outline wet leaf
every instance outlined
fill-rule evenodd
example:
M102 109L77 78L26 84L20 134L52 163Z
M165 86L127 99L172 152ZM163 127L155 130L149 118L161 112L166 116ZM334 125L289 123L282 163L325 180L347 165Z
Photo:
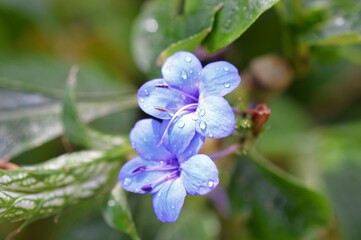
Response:
M315 228L322 228L328 223L330 216L330 209L324 197L318 193L305 187L296 180L284 172L272 165L256 153L252 152L250 156L240 158L230 184L229 191L233 210L244 213L247 221L247 228L252 236L256 239L275 239L280 240L301 239L306 236Z
M119 182L113 189L105 206L103 211L103 215L108 224L113 227L129 235L134 239L140 239L135 228L135 226L131 216L126 197L125 192L121 188Z
M223 6L219 13L217 14L216 19L214 26L212 30L203 43L204 46L210 51L216 51L229 45L234 41L251 26L252 23L256 21L259 16L279 1L277 0L259 0L255 1L241 0L227 0L218 2L223 2ZM201 4L206 4L207 0L196 1L199 7L203 5Z
M166 57L179 50L184 50L193 51L202 41L212 28L215 14L219 10L220 6L218 3L205 5L200 8L194 9L188 6L190 1L186 1L182 7L182 1L178 0L155 0L146 2L133 28L133 55L141 70L151 75L158 75L157 60L159 65L164 61Z
M9 222L23 220L27 220L24 225L36 219L45 217L60 213L67 207L85 199L93 198L107 191L111 185L113 185L119 168L124 161L124 156L127 152L126 148L120 148L115 151L110 152L90 151L86 151L63 155L41 164L30 166L8 171L0 170L0 222Z

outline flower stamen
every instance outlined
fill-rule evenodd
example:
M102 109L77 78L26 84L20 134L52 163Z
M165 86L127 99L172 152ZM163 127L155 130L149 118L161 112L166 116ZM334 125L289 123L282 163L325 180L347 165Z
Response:
M160 184L161 184L167 181L175 178L179 176L179 170L176 170L164 176L159 178L153 182L149 184L145 185L142 187L141 188L143 191L148 192L152 190L153 190L153 188Z
M191 99L196 101L197 102L198 102L198 98L195 97L190 94L187 93L178 89L172 87L165 83L161 83L163 84L156 84L155 87L162 88L166 88L178 93L179 93Z

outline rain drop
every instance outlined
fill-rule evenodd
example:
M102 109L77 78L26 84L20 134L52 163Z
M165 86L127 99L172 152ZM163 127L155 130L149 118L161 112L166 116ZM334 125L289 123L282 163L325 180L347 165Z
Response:
M211 188L214 186L214 181L213 180L209 180L208 183L208 187Z
M185 61L186 59L186 63L187 61L188 63L192 62L192 58L190 57L186 57Z
M214 136L213 133L209 133L208 136L210 138L212 138Z
M185 123L183 121L179 121L177 125L179 128L183 128L185 125Z
M189 73L192 74L193 72L192 68L190 71L189 69Z
M187 79L187 73L184 71L182 71L181 74L181 76L184 80Z
M204 131L206 130L207 125L205 121L201 121L199 124L200 129Z
M200 111L200 115L203 116L207 113L206 112L205 109L201 109Z
M226 66L222 69L226 72L230 71L228 70L230 69Z
M143 108L147 108L148 106L145 104L143 104Z
M147 97L149 94L148 90L146 89L145 88L144 93Z
M219 68L217 66L216 71L219 71Z
M144 98L140 98L140 100L139 98L140 102L144 102L145 101Z
M192 116L192 120L196 121L196 119L197 121L199 117L198 112L194 112Z
M154 18L150 18L146 20L145 20L144 24L145 30L151 33L153 33L157 31L158 29L158 23Z
M230 86L230 84L228 83L224 83L224 87L227 88L231 87Z
M173 205L170 207L173 209L175 209L175 206Z
M125 186L129 186L131 184L132 180L131 178L127 177L123 180L124 187Z

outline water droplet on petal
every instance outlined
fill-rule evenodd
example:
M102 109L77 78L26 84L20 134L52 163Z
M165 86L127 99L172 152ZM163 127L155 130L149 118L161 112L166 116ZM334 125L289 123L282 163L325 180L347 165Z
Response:
M163 165L164 163L164 161L160 161L160 164Z
M181 72L181 76L185 81L187 78L187 73L184 71Z
M148 18L150 19L146 19L144 23L145 30L151 33L153 33L157 31L158 29L158 22L153 18Z
M228 70L230 69L226 66L222 69L226 72L230 71Z
M132 180L131 178L127 177L123 180L123 185L125 186L129 186L131 184Z
M189 73L192 74L193 72L192 68L190 71L189 69Z
M186 124L182 121L178 121L177 127L178 125L179 128L183 128L185 125Z
M214 181L213 180L209 180L207 185L208 185L209 188L212 188L214 185Z
M197 121L199 117L198 112L194 112L192 116L192 120L196 121L196 119Z
M146 108L149 107L145 104L141 105L144 107L142 108Z
M206 110L205 109L201 109L200 111L200 115L203 116L206 114Z
M140 98L140 100L139 98L140 102L144 102L145 101L144 98Z
M224 82L224 87L227 88L231 87L230 86L230 84L226 82L225 84Z
M212 138L214 136L213 133L209 133L208 136L210 138Z
M173 209L175 209L175 206L173 205L170 207Z
M168 113L172 118L174 115L174 113L170 111Z
M145 88L144 93L147 97L149 94L148 90L146 89Z
M219 68L217 66L216 71L219 71Z
M200 121L199 126L202 131L205 131L207 126L206 122L204 121Z
M192 58L190 57L186 57L185 61L186 59L186 63L187 61L188 63L192 62Z

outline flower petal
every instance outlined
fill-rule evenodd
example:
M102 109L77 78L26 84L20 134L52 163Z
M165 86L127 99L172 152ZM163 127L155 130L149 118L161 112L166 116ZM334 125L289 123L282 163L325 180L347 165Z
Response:
M158 185L151 189L150 188L146 189L142 189L143 187L148 185L153 182L169 174L169 172L165 171L135 171L143 167L162 167L167 166L159 162L153 161L148 161L138 157L130 160L124 164L120 171L118 178L123 188L124 189L131 192L144 194L147 193L152 193L158 191L162 185Z
M166 83L161 79L159 79L149 81L142 85L138 92L138 103L141 109L148 114L157 118L162 119L170 119L173 115L179 108L192 102L191 99L187 98L182 94L178 92L162 86Z
M235 126L235 119L233 111L229 104L224 98L215 96L210 96L205 98L200 99L199 105L197 111L199 116L196 125L196 130L202 135L206 137L213 138L221 138L229 136L234 130Z
M168 181L164 184L160 190L153 195L153 208L158 218L161 222L175 222L179 215L183 205L186 194L186 191L180 179L178 178L174 180Z
M218 172L216 165L214 163L207 155L200 154L194 156L190 158L181 165L182 170L181 175L182 180L183 178L183 184L185 188L187 193L191 195L204 195L212 191L219 183Z
M199 84L200 94L202 97L211 96L218 96L222 97L234 90L239 84L241 79L239 75L236 67L229 63L224 61L217 62L211 63L204 67L200 73L200 80Z
M166 136L164 140L164 145L167 150L176 155L183 152L189 145L193 138L195 134L195 127L196 121L192 117L194 113L186 113L176 118L176 120L172 122L167 131ZM168 125L170 121L163 121L163 125Z
M162 67L162 72L164 80L171 86L186 92L192 95L198 94L198 74L201 70L202 66L200 62L195 55L189 52L181 51L169 57L165 62Z
M196 133L193 138L188 147L181 153L177 155L178 160L181 162L183 162L187 160L191 157L195 155L200 151L203 146L205 139L205 137L204 137L198 133Z
M168 151L162 146L164 145L159 145L160 140L162 134L161 123L155 120L151 119L144 119L137 122L134 127L130 133L130 138L132 146L139 154L144 160L165 161L175 156Z

